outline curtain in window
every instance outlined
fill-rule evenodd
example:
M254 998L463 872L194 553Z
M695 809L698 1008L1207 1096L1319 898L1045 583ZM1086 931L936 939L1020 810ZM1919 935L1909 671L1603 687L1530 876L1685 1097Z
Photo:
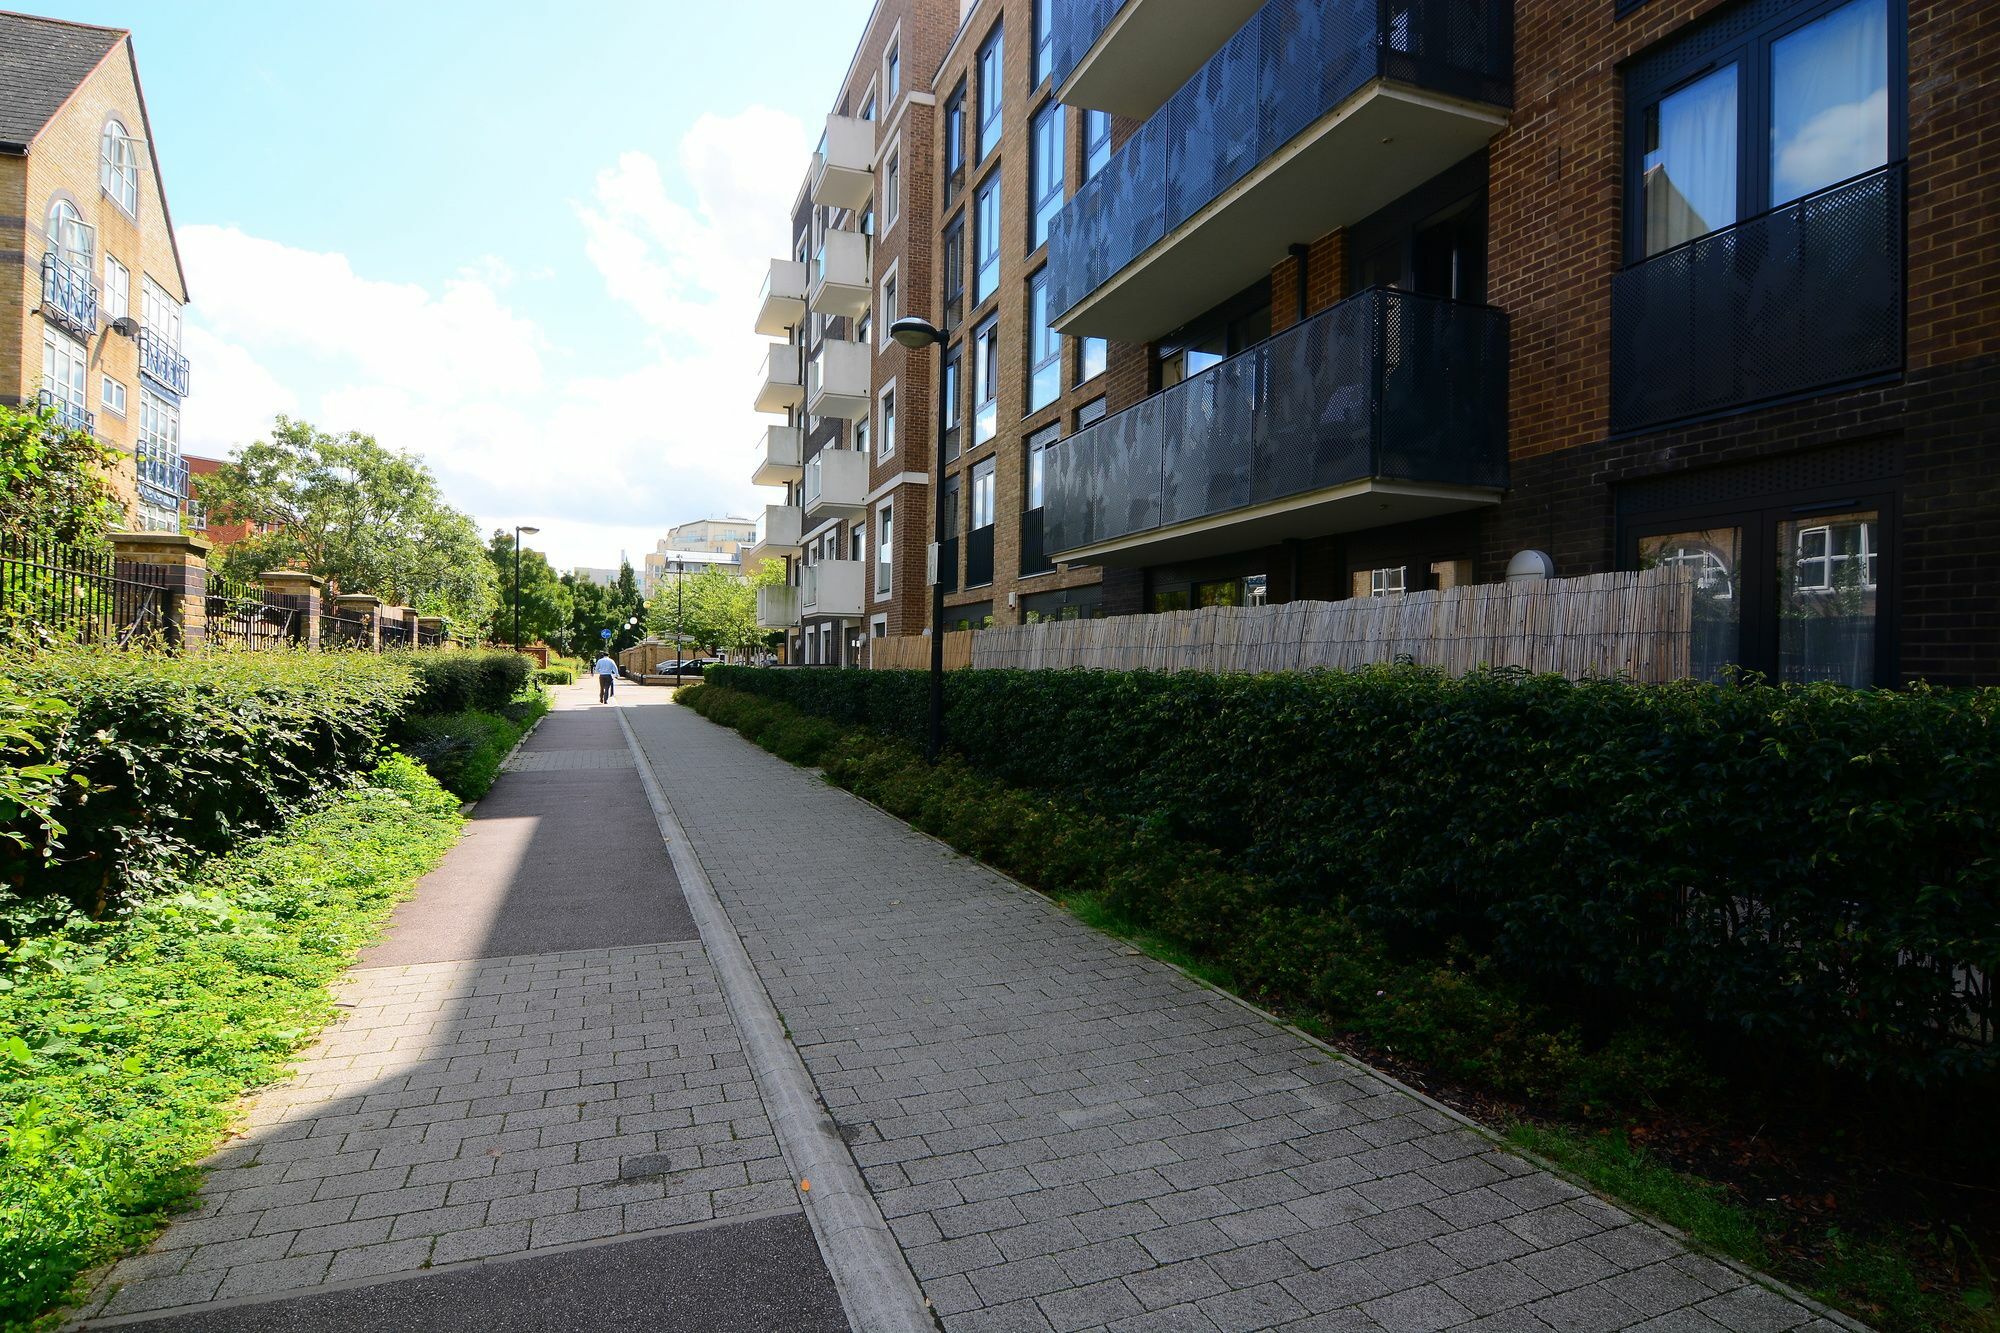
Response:
M1776 206L1883 165L1888 161L1889 28L1886 0L1857 0L1772 44L1772 86L1771 205Z
M1650 255L1736 222L1738 69L1732 64L1662 98L1649 113L1648 144L1643 171L1646 253Z

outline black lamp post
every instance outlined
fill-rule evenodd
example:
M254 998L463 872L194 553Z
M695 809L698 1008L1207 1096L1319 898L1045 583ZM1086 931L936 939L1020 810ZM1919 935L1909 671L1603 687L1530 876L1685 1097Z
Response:
M944 594L938 565L943 553L938 539L943 529L944 481L944 460L941 446L934 440L935 465L933 535L930 545L929 575L932 589L930 622L931 656L929 691L929 717L926 747L927 763L936 764L941 754L943 741L943 635ZM929 322L913 315L893 321L888 332L897 343L913 352L943 343L943 334Z
M514 645L518 654L522 648L520 617L521 587L521 539L523 535L535 535L541 530L534 526L517 525L514 529Z

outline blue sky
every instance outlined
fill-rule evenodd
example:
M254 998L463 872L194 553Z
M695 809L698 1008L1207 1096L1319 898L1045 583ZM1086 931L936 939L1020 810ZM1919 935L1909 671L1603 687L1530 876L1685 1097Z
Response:
M330 429L362 429L430 461L453 501L489 526L529 521L558 566L613 564L622 548L636 559L669 524L762 502L746 481L760 419L748 409L761 340L748 328L765 257L785 251L788 208L869 7L867 0L607 0L596 3L260 3L176 0L45 3L35 12L131 28L191 287L189 346L194 378L183 431L188 452L217 454L260 433L280 409Z

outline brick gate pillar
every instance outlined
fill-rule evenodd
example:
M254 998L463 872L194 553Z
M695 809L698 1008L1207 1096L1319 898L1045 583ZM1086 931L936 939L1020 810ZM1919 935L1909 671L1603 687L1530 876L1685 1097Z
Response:
M275 570L262 572L259 576L266 602L271 605L289 608L295 613L291 636L294 643L315 650L321 646L320 635L325 579L300 571Z
M115 532L111 534L117 578L124 581L159 588L157 607L170 642L186 648L198 647L206 640L207 556L212 546L205 538L177 533L155 532Z

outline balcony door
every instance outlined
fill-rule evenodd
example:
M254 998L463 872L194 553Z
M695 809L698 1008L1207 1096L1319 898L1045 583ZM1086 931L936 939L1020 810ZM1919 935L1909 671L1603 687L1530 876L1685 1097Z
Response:
M1486 153L1480 152L1431 179L1352 227L1350 234L1349 291L1356 292L1377 286L1475 303L1486 300L1488 240L1486 190Z

